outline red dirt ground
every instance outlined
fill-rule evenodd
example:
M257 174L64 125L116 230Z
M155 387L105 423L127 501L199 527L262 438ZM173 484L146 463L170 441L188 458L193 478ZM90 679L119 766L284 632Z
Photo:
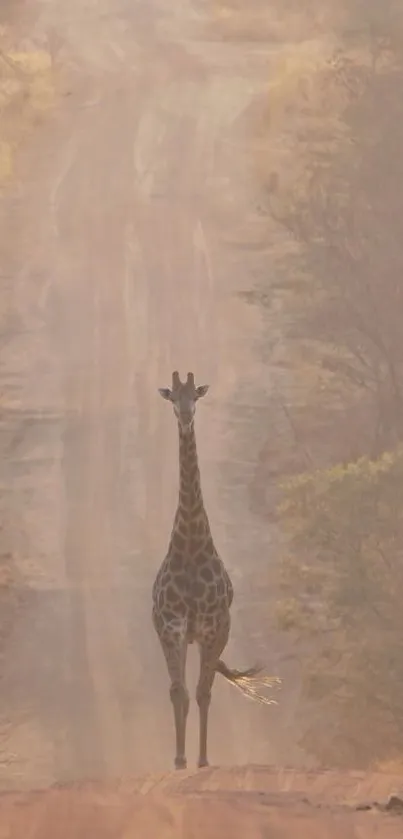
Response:
M335 772L305 773L288 770L280 771L261 766L248 766L233 768L210 768L202 771L148 776L114 784L90 783L27 793L5 793L0 800L0 835L2 839L131 839L221 839L228 837L236 839L311 839L369 839L376 836L385 839L401 839L403 828L403 815L381 810L393 792L398 793L403 785L402 777L358 772L340 773ZM379 803L365 810L359 808L374 801Z

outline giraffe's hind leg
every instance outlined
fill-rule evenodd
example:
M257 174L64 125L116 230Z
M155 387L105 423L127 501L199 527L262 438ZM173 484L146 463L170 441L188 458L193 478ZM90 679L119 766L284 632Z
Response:
M187 767L186 750L186 726L189 707L189 696L186 685L186 669L187 643L185 638L179 638L175 634L175 637L166 638L161 642L166 660L171 683L170 690L170 698L173 706L176 738L176 746L175 769L183 769Z

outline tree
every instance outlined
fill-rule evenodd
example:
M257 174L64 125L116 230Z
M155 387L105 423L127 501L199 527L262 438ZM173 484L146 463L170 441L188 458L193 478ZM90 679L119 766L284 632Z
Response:
M305 470L284 488L284 503L277 512L285 534L279 625L294 634L305 670L305 695L312 703L312 717L302 745L326 764L365 765L403 753L401 701L403 670L400 659L403 630L399 593L403 574L403 540L401 495L403 423L403 333L401 326L403 295L402 180L403 105L403 9L391 0L379 11L379 3L345 2L344 17L330 50L323 50L310 79L293 88L279 135L273 138L273 118L267 129L267 149L260 138L260 152L256 167L262 185L260 207L267 220L268 238L277 243L270 272L248 298L264 308L271 342L273 313L283 329L279 347L271 356L279 368L277 400L283 407L282 433L274 434L270 409L270 439L262 454L266 470L260 468L259 486Z
M403 297L403 243L400 229L403 201L399 185L403 172L402 156L403 40L396 25L387 39L384 28L378 33L374 20L346 37L319 68L309 97L295 103L300 119L293 118L289 131L297 131L297 143L288 138L291 176L268 172L262 198L263 211L289 238L290 246L277 257L275 282L262 282L256 299L281 310L287 340L283 360L299 389L299 405L288 404L299 438L304 438L316 465L326 466L340 459L353 459L368 452L375 456L402 441L403 417L403 333L400 326ZM291 156L298 156L299 166L292 165ZM403 12L399 15L403 31Z
M401 699L403 684L403 664L401 653L403 638L403 612L401 606L401 593L403 585L403 504L401 497L403 474L403 445L394 452L387 453L377 460L363 458L356 463L298 476L286 484L280 512L289 537L288 550L282 561L282 585L283 601L279 603L278 619L282 627L295 632L304 641L306 658L305 677L305 695L316 703L315 719L303 739L304 747L327 763L347 765L368 765L371 761L393 757L403 751L403 713Z

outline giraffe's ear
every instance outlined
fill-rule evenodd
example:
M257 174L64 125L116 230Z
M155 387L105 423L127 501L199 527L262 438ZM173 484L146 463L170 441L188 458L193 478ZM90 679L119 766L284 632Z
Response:
M204 397L206 394L209 388L209 385L201 385L196 388L196 393L198 398Z
M170 401L172 396L172 393L170 389L168 388L159 388L158 390L161 396L166 400Z

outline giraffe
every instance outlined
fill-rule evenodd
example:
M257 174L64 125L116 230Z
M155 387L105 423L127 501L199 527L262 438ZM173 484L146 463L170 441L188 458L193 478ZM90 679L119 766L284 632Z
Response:
M208 385L195 386L194 373L188 373L186 382L182 383L176 370L172 375L172 388L162 388L158 391L164 399L171 402L178 422L179 438L179 498L167 553L154 582L152 593L152 619L166 660L170 681L170 696L173 707L176 738L175 769L184 769L187 765L185 750L186 726L189 707L189 696L186 684L186 662L188 645L197 642L200 653L200 675L195 696L199 707L199 767L208 766L207 751L208 716L213 683L217 672L248 695L266 702L257 692L253 684L258 684L257 675L261 669L256 667L243 671L231 670L220 658L229 638L230 628L230 610L233 599L233 585L215 547L202 497L194 424L196 402L208 392ZM271 685L273 680L259 679L260 684Z

